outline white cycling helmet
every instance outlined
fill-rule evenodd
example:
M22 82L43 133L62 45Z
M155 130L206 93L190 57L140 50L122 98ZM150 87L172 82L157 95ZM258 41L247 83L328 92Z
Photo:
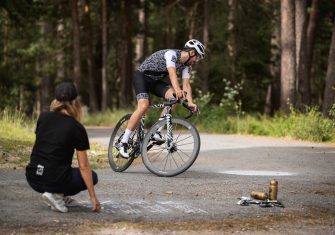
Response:
M197 53L200 58L200 59L204 59L205 55L205 48L201 42L195 39L192 39L188 41L185 44L184 49L195 49Z

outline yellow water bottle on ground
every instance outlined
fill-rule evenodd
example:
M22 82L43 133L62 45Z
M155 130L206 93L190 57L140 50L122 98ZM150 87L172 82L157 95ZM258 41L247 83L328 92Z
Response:
M270 182L269 193L269 200L277 200L278 188L278 181L277 181L274 179L273 178Z
M252 191L250 194L250 195L252 198L260 200L264 200L268 199L268 193L264 192L262 192Z

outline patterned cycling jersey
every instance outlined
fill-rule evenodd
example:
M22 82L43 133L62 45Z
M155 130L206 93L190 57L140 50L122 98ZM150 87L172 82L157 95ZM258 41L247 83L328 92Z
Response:
M177 75L181 75L183 79L190 79L191 67L185 65L180 62L181 50L173 49L164 49L166 50L161 50L154 53L150 56L139 66L138 71L142 72L147 76L155 80L161 79L167 76L168 72L167 68L172 67L176 68Z

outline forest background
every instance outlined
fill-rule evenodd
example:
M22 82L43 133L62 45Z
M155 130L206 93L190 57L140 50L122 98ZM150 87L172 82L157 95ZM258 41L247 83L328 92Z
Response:
M55 85L65 80L73 80L79 89L81 100L87 111L86 124L108 124L113 126L122 113L133 109L135 104L132 82L133 73L141 62L154 51L166 48L182 49L188 39L195 38L203 42L206 48L206 58L195 66L191 80L195 99L202 112L200 119L194 120L200 129L209 132L243 133L292 137L320 141L334 141L335 85L335 0L329 0L174 0L119 0L115 1L69 0L2 0L0 7L1 30L0 35L0 108L2 120L12 110L19 110L20 114L34 118L41 112L47 110L54 95Z

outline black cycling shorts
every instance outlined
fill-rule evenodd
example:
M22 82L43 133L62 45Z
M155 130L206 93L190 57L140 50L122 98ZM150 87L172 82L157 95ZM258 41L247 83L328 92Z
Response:
M153 93L155 95L159 97L163 97L164 98L166 91L172 87L171 85L161 80L154 80L147 76L143 73L139 71L136 71L134 76L133 79L133 84L135 89L136 97L137 100L142 99L149 99L149 93Z

